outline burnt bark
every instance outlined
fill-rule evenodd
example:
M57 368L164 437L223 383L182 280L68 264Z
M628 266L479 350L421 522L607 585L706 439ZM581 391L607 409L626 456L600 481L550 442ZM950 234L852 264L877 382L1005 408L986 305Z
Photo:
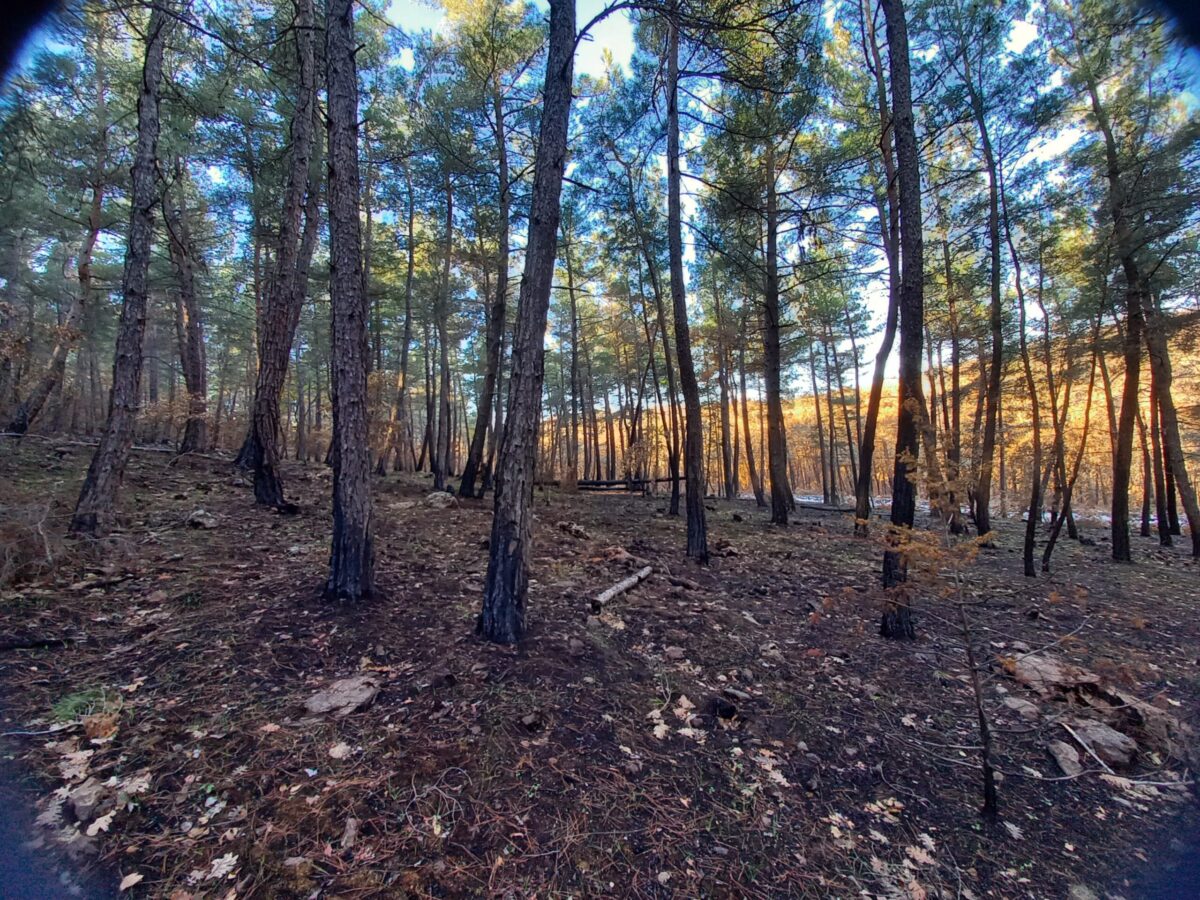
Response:
M792 507L791 489L787 478L787 456L781 393L780 300L777 245L778 211L774 146L768 143L764 159L766 196L766 242L763 343L764 347L764 377L767 413L767 466L770 479L771 524L787 525L789 512Z
M369 351L367 328L368 305L365 291L360 224L360 187L358 153L358 93L352 0L326 0L326 73L328 104L328 207L330 238L330 293L332 312L333 500L333 532L329 575L323 593L327 600L352 604L371 595L374 589L374 572L367 390Z
M886 21L891 80L893 121L897 156L901 277L899 297L900 326L898 419L893 482L890 546L883 555L883 585L894 589L907 579L907 561L902 545L904 531L912 528L915 512L917 464L920 444L919 418L924 408L921 378L921 347L923 335L923 246L919 159L912 106L907 28L903 0L880 0ZM897 589L884 608L880 633L887 638L914 638L916 632L907 596Z
M566 160L568 119L570 114L575 36L575 0L550 0L549 41L539 138L535 157L524 274L520 289L509 389L507 420L497 465L495 501L486 584L477 630L486 640L501 643L516 643L524 633L532 530L533 479L544 376L544 339L556 256L562 182Z

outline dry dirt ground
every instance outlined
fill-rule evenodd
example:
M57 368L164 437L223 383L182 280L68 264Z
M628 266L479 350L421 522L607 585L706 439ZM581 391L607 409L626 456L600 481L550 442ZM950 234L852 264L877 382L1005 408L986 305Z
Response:
M517 649L485 645L472 635L485 567L491 500L431 509L426 479L391 475L375 484L379 596L357 609L326 608L316 597L327 562L329 473L321 466L287 468L287 484L302 510L290 518L254 507L249 487L221 460L136 452L122 498L124 529L100 544L67 543L61 534L91 448L30 441L0 451L5 586L0 601L0 685L4 753L37 776L40 853L65 842L80 861L128 884L127 895L165 897L958 897L1169 896L1155 872L1193 821L1184 727L1200 725L1200 626L1194 561L1139 537L1135 566L1109 563L1106 546L1062 541L1052 576L1021 577L1016 523L1005 527L997 549L936 552L913 578L918 641L889 643L877 636L879 544L853 537L847 516L801 509L792 527L773 529L752 503L709 502L712 565L701 570L683 558L683 521L663 515L663 497L539 493L529 638ZM962 609L979 662L1000 777L1000 822L980 820L979 729L966 662ZM1105 718L1137 741L1133 764L1108 766L1079 737L1079 717ZM1010 675L1028 659L1076 663L1075 682L1040 695ZM358 679L365 703L342 717L305 709L312 695L346 678ZM591 598L645 564L655 574L593 616ZM1067 776L1047 747L1064 743L1081 771ZM1150 705L1111 708L1115 690Z

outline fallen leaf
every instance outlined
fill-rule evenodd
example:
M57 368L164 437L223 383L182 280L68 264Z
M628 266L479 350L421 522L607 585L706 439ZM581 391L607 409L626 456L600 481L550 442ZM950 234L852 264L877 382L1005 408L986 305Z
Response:
M87 836L93 837L101 831L107 832L114 818L115 812L109 812L103 816L99 817L90 824L86 831Z
M905 848L906 854L915 861L923 865L936 865L934 858L924 849L915 845L911 845Z
M142 881L144 877L141 873L131 873L123 878L119 885L119 891L123 892L136 885Z

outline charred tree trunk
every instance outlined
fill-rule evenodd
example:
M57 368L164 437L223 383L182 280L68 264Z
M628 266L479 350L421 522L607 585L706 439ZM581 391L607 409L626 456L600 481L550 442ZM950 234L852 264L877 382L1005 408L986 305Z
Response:
M768 143L765 154L766 226L764 320L764 374L767 412L768 450L768 469L770 477L771 511L771 524L786 525L792 505L791 490L787 475L787 458L781 390L781 369L780 322L781 310L779 284L777 239L778 219L774 146Z
M859 477L856 484L855 533L863 537L868 533L870 516L875 445L886 365L891 353L897 328L900 284L899 246L899 202L893 142L892 119L872 10L864 13L866 43L869 50L866 56L875 78L880 125L880 145L886 189L886 213L883 203L877 199L876 206L881 238L888 264L888 305L884 330L875 360L859 454Z
M323 595L330 601L352 603L370 596L374 588L374 570L367 409L368 340L367 333L368 306L365 292L359 212L360 190L358 159L358 93L352 0L327 0L325 23L328 112L328 205L330 240L330 292L332 315L333 485L333 529L330 568Z
M571 98L575 36L575 0L551 0L548 53L539 138L535 157L524 274L521 283L511 369L507 418L496 478L495 506L489 549L489 562L478 632L491 642L514 643L524 634L532 529L533 479L544 375L544 340L555 261Z
M902 544L904 530L911 529L914 520L920 428L917 421L924 407L921 378L921 347L923 332L923 244L921 206L920 163L912 108L907 29L903 0L881 0L887 27L898 176L901 279L899 301L900 326L898 418L891 518L893 545L884 553L883 580L884 588L895 588L907 579L907 562ZM890 596L881 621L881 635L890 638L914 638L915 632L911 609L904 595Z

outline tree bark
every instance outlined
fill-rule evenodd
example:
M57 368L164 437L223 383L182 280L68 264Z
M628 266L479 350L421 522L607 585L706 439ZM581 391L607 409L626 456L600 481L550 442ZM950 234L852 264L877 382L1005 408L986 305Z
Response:
M768 142L764 158L766 198L766 225L764 319L764 375L767 411L768 451L768 470L770 478L771 508L771 524L786 526L792 505L791 490L787 475L787 456L781 392L780 302L777 241L778 219L774 146Z
M575 0L551 0L548 50L541 122L535 159L524 272L518 300L518 315L513 346L506 429L500 449L486 584L477 630L487 641L515 644L524 634L532 531L533 478L544 376L544 338L557 249L561 191L566 158L568 124L571 102L575 29Z
M407 210L406 267L404 297L404 320L400 350L400 363L397 375L396 394L387 440L379 459L376 471L380 476L386 474L389 451L395 451L395 470L400 471L409 471L416 468L409 408L408 383L409 356L412 338L412 297L415 263L414 227L415 223L415 205L411 172L406 164L404 170L407 193Z
M175 178L181 196L175 206L166 210L169 253L178 283L178 295L176 307L177 338L186 390L188 395L187 418L179 447L179 453L202 452L209 450L207 419L207 366L202 313L196 293L196 277L197 255L191 236L187 207L186 184L182 162L176 159Z
M746 316L743 315L742 339L739 344L739 366L740 398L743 438L749 476L757 507L763 507L767 506L761 477L756 466L749 416L745 354L746 334Z
M1184 458L1177 411L1172 392L1173 374L1163 316L1144 292L1142 296L1147 326L1145 332L1154 391L1162 424L1162 437L1177 491L1185 510L1191 536L1193 557L1200 557L1200 506ZM1154 431L1158 422L1152 421L1150 427Z
M131 213L122 283L123 302L117 337L107 423L92 460L70 523L71 533L97 535L109 530L115 516L115 502L128 458L139 400L148 289L147 285L156 208L158 204L156 171L159 130L159 96L165 42L174 21L174 5L169 2L152 6L147 29L145 55L137 103L137 136L132 167Z
M445 181L446 205L445 242L441 283L436 311L436 322L439 351L438 367L439 371L439 390L437 438L432 459L435 490L445 490L451 473L452 426L451 421L451 379L450 375L448 326L451 286L451 271L453 255L453 184L448 174Z
M892 589L907 579L907 561L901 544L903 529L911 529L914 520L919 436L918 418L924 407L921 378L921 346L923 334L923 237L922 233L920 163L912 108L907 29L903 0L880 0L886 20L892 92L892 106L898 168L901 279L899 300L900 326L898 417L891 516L892 544L883 556L883 585ZM911 609L905 597L890 597L881 621L881 634L889 638L914 638L915 632Z
M859 456L859 478L856 484L855 535L866 536L869 530L875 445L886 365L892 350L897 329L900 279L898 232L899 228L899 202L893 143L894 135L882 62L870 4L864 3L864 26L869 50L868 63L875 77L880 123L880 151L883 164L887 208L877 199L876 206L881 238L888 263L888 305L884 330L875 360Z
M316 116L316 81L314 43L314 16L312 0L295 0L296 42L299 76L299 87L290 127L292 153L285 181L283 203L272 273L264 289L258 344L259 364L251 410L251 427L237 462L254 471L255 502L289 512L295 508L285 498L279 466L280 402L292 346L306 291L301 290L301 271L308 271L304 253L307 235L302 233L302 215L305 219L303 231L315 230L315 222L305 216L306 191L310 202L316 199L316 179L311 176Z
M685 411L685 441L684 454L686 485L687 555L704 565L708 560L707 530L705 515L705 474L704 470L702 410L692 354L684 278L682 242L678 64L679 42L679 23L673 18L668 21L667 76L668 103L667 144L668 187L668 235L671 293L677 354Z
M488 320L486 340L487 365L473 434L459 489L460 496L473 496L478 473L483 461L485 441L497 392L507 306L510 224L509 171L502 97L497 86L493 92L493 128L497 145L497 168L499 185L497 280Z
M330 294L332 311L333 461L333 532L329 574L323 594L327 600L352 603L370 596L374 588L374 571L367 392L368 354L367 317L369 313L365 291L360 224L360 189L358 155L358 92L352 0L327 0L325 23L328 139L328 206L330 241Z

